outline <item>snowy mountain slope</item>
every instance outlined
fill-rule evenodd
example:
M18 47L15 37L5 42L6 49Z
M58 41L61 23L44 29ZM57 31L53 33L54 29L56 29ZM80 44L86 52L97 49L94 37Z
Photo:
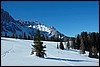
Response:
M88 52L85 52L87 53L83 55L81 54L80 56L79 51L80 50L73 50L75 49L67 50L61 50L56 48L56 46L57 42L55 42L43 41L43 45L46 45L46 52L47 56L44 57L46 58L40 58L33 55L30 55L32 50L31 51L32 46L31 45L33 41L34 40L23 40L17 39L7 38L1 37L1 66L99 66L99 59L89 58L88 56Z
M37 29L39 29L41 32L42 35L43 33L45 37L48 36L49 37L53 37L57 38L57 37L65 39L69 38L68 37L58 31L53 27L51 26L47 26L38 22L38 21L33 22L29 21L20 20L16 20L11 16L10 15L6 10L5 12L2 8L1 11L1 36L5 36L6 33L8 37L9 36L12 36L14 33L18 38L20 35L24 35L25 32L27 38L29 36L34 37L35 34Z

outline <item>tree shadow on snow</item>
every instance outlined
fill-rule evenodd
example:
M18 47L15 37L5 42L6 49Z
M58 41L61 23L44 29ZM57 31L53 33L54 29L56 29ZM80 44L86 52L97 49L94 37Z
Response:
M77 62L91 62L93 61L85 60L79 60L73 59L69 59L57 58L53 58L47 57L49 58L44 58L47 59L54 60L65 61Z

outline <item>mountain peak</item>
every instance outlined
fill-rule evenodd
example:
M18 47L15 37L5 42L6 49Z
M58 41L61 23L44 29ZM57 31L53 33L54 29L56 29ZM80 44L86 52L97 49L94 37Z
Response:
M38 28L41 32L41 34L42 34L46 37L47 36L51 38L49 39L58 39L56 38L61 39L62 37L64 41L65 40L67 39L67 36L63 35L63 34L56 30L57 29L51 26L48 26L44 24L42 24L38 21L30 22L31 21L26 21L21 19L17 20L14 20L12 16L10 16L8 12L3 10L1 7L1 25L2 23L1 27L2 25L1 31L2 29L1 34L1 36L4 36L5 34L9 34L7 35L11 37L14 33L18 38L20 35L25 35L22 33L25 33L27 37L29 36L34 37L35 33L36 35L36 31ZM23 36L22 36L23 38L25 37Z
M3 8L1 8L1 22L14 22L15 21L12 17L12 15L11 17L7 11L6 10L5 12Z

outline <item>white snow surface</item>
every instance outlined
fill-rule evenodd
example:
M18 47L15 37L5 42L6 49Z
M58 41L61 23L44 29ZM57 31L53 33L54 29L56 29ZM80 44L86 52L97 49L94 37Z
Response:
M33 40L25 40L17 39L7 38L1 37L1 66L99 66L99 59L91 58L88 57L88 52L85 53L87 54L82 55L84 54L79 54L79 50L72 49L68 50L67 49L63 50L57 49L56 44L57 46L57 42L43 41L43 45L46 45L46 50L45 48L47 56L44 57L46 58L40 58L36 56L32 55L30 55L32 50L32 48L31 50L32 46Z

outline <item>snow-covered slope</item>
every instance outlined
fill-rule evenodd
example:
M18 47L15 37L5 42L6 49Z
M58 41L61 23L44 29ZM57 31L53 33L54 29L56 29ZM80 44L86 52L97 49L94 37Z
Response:
M31 51L32 46L31 45L33 41L34 40L23 40L17 39L7 38L1 37L1 66L99 66L99 59L89 58L88 56L88 52L85 52L87 53L83 55L81 54L80 56L79 51L80 50L69 49L71 50L61 50L56 48L57 42L55 42L43 41L43 45L46 45L46 52L47 56L44 58L40 58L33 55L30 55L32 50Z
M20 35L24 35L25 32L27 38L29 36L33 38L35 34L37 29L39 29L42 35L43 33L45 37L48 36L48 37L52 37L57 38L58 36L59 40L61 38L65 39L63 40L67 39L67 36L66 36L58 31L53 27L51 26L47 26L44 24L42 24L37 21L34 22L22 20L20 19L21 20L16 20L11 16L10 15L6 10L5 12L2 8L1 11L1 36L5 36L6 33L8 37L9 36L12 36L14 33L18 38Z

